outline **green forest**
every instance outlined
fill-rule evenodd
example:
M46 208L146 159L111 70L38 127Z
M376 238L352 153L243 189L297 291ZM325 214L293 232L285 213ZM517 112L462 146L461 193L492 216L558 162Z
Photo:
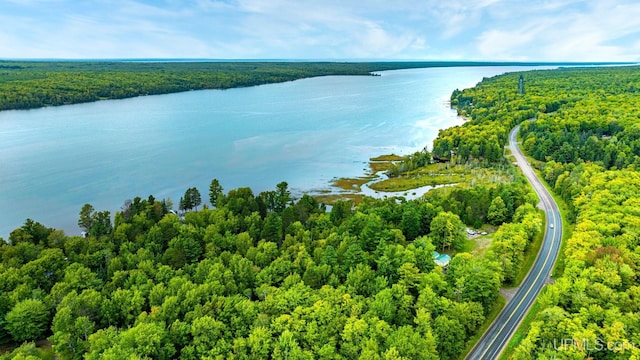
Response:
M450 62L382 62L343 63L331 62L236 62L180 61L169 62L155 61L28 61L24 62L0 60L0 110L26 109L141 96L207 89L226 89L289 81L310 77L334 75L370 75L375 71L431 67L513 65L540 65L540 63Z
M428 200L412 201L367 199L355 209L350 201L338 201L329 211L308 194L293 201L286 182L257 195L248 188L233 189L225 193L217 180L213 178L207 202L216 206L197 209L202 196L197 188L188 188L179 207L190 210L182 216L170 211L171 203L151 197L127 200L111 224L109 211L96 211L89 203L80 210L78 225L89 233L89 237L70 236L31 220L11 233L7 244L0 247L0 326L1 342L24 345L5 355L5 359L47 355L30 341L48 338L56 356L62 359L120 359L127 358L190 359L213 358L262 359L379 359L456 358L466 347L465 341L475 334L496 301L500 287L522 266L522 256L513 252L512 247L525 247L542 226L531 195L523 178L513 183L435 193ZM467 241L464 220L472 207L475 215L501 224L494 245L486 256L477 258L460 251ZM433 253L435 249L456 255L445 272L434 264Z
M418 200L365 198L359 205L339 200L329 209L308 194L294 200L285 181L272 190L255 194L249 187L228 190L214 177L207 192L190 186L175 207L169 199L133 197L114 214L87 204L78 211L78 224L88 237L70 236L28 218L0 247L0 343L4 352L0 359L60 358L75 359L458 359L464 354L500 303L500 287L516 285L527 267L526 252L539 235L543 225L532 189L503 154L509 130L522 121L521 142L545 179L567 206L567 216L576 226L566 244L559 272L541 294L527 332L509 356L516 358L624 359L640 357L640 308L640 287L635 272L640 260L640 175L636 169L640 152L636 137L640 67L579 68L524 72L524 93L518 93L519 72L485 79L474 88L454 91L450 101L468 121L463 125L441 131L431 150L436 161L508 169L512 180L445 187L433 190ZM495 229L488 250L480 256L468 251L467 227L491 226ZM399 175L429 162L417 157L393 169ZM446 270L434 263L434 251L452 255Z
M640 263L640 133L638 126L640 122L640 67L627 67L564 69L523 73L525 91L519 95L517 88L519 74L509 74L484 80L474 88L453 92L452 101L469 121L462 126L442 131L436 144L442 157L449 148L457 155L452 160L462 162L475 158L488 162L495 161L494 149L503 146L509 128L525 119L520 134L523 147L537 165L542 176L567 206L567 217L575 224L571 237L566 241L562 260L553 284L548 286L539 297L536 311L525 336L509 356L518 359L585 359L635 359L640 355L640 289L636 272Z

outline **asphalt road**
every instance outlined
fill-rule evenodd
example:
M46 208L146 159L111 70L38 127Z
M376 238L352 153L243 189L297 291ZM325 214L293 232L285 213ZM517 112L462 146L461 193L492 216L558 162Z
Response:
M559 251L562 237L562 222L558 207L553 198L542 184L520 150L515 138L521 125L517 125L509 134L509 146L520 168L537 193L541 201L541 205L546 214L546 228L543 243L534 264L529 273L512 299L507 304L470 353L465 359L496 359L504 348L549 278Z

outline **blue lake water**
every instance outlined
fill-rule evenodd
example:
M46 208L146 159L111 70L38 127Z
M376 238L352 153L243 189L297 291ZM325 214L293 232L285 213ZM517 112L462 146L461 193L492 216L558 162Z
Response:
M380 77L355 76L322 77L240 89L198 91L21 111L0 111L0 237L7 239L10 231L22 225L25 219L30 218L73 235L80 234L76 219L83 204L90 203L98 210L117 211L125 200L136 196L174 199L175 204L188 187L198 186L204 200L208 198L208 185L212 178L218 178L225 190L249 185L255 193L274 188L279 181L287 181L294 194L328 188L331 178L362 175L369 157L389 153L406 154L431 145L439 129L463 123L447 103L453 89L473 86L484 77L511 71L523 71L531 67L462 67L403 70L382 72Z

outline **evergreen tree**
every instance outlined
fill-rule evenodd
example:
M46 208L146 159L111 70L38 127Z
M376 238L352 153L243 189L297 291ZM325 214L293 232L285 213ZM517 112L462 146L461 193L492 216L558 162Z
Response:
M223 197L222 191L223 193L223 189L218 180L218 179L214 178L211 182L209 189L209 196L210 204L215 207L217 206L218 200L222 195Z
M196 187L191 187L193 188L188 188L185 192L184 196L180 200L180 210L191 210L195 208L197 211L197 207L201 204L202 200L201 199L201 195L199 191Z
M94 208L93 206L89 204L84 204L79 214L78 226L88 233L92 226Z
M405 205L402 215L401 225L400 226L404 234L408 240L413 240L420 235L421 231L421 218L420 214L418 210L412 203Z
M264 240L275 242L279 244L281 241L283 232L282 227L282 221L281 216L274 212L270 212L266 217L261 235Z
M282 212L287 206L287 205L291 200L291 194L288 188L288 183L284 181L277 184L276 188L275 197L275 206L274 210L278 212Z

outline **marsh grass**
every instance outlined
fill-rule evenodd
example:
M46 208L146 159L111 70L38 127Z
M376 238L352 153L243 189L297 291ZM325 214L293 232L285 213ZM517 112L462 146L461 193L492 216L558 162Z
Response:
M368 159L372 162L379 162L383 161L387 162L392 161L400 161L405 159L405 157L394 154L384 154L386 155L382 155Z
M331 185L340 189L350 191L360 191L362 185L371 181L375 177L360 177L356 178L339 178L332 181Z
M372 173L374 174L379 172L383 172L389 169L393 164L393 162L389 161L372 161L370 162L369 163L369 167Z
M318 202L323 203L328 205L332 205L336 202L342 200L351 200L355 205L359 205L364 199L364 195L360 194L352 193L342 193L338 194L334 193L332 194L327 194L315 195L313 196Z
M475 165L459 165L447 163L428 164L429 165L404 173L400 176L374 182L368 186L375 191L391 192L394 191L405 191L424 186L431 186L455 184L459 184L469 186L473 186L492 183L505 183L513 181L513 174L505 168L497 167L488 168Z

